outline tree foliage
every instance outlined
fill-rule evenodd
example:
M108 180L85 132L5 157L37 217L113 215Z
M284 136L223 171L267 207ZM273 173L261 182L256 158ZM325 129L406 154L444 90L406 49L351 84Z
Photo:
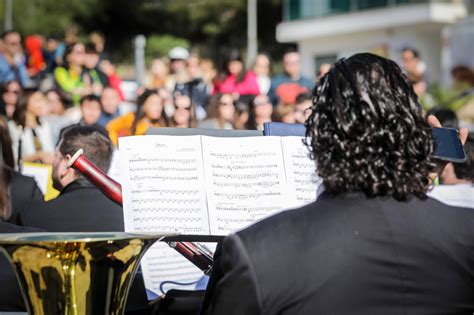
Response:
M77 25L84 35L94 30L99 30L106 35L107 41L106 48L114 55L120 58L130 58L132 51L132 38L140 33L149 36L159 36L168 35L179 38L185 38L195 47L199 47L202 54L215 58L221 55L231 47L244 48L246 44L247 0L89 0L72 0L68 1L46 0L14 0L14 28L25 34L39 33L44 35L55 34L63 35L66 29L72 25ZM259 46L274 55L279 53L282 47L275 42L275 26L281 19L281 0L258 0L258 26ZM0 1L0 12L4 12L5 1ZM2 28L4 16L2 14L0 20Z

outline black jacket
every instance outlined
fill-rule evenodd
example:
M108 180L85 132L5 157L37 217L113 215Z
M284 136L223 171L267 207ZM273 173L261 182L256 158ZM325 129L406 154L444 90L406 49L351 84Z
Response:
M474 314L474 209L450 207L432 199L401 202L386 198L367 199L360 194L348 194L335 197L324 193L316 202L302 208L278 214L226 238L216 254L216 262L202 309L205 314L397 314Z
M43 229L49 232L99 232L120 231L124 231L124 225L123 212L122 208L110 200L100 191L85 180L81 179L75 181L64 188L58 197L47 202L33 205L20 214L19 219L20 224L27 226L31 226Z
M10 218L6 221L14 224L18 224L18 217L20 212L22 212L34 202L39 203L44 202L43 195L38 187L34 178L27 176L22 175L19 173L14 171L10 171L11 176L10 187L10 194L11 198L12 212Z
M0 252L0 311L24 311L25 309L24 303L18 283L12 267L5 256ZM42 230L26 227L22 227L1 221L0 222L0 233L18 233L39 232Z

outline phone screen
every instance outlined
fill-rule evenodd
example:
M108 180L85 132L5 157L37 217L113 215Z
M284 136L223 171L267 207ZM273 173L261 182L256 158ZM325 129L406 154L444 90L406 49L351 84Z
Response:
M466 158L463 146L460 140L458 132L456 129L448 128L432 128L432 132L436 145L434 156L432 157L448 161L457 162L465 162Z

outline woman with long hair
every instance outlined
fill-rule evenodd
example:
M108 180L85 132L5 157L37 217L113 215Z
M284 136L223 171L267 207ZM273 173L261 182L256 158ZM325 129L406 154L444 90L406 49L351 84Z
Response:
M233 122L235 111L235 107L233 98L231 94L218 94L211 97L209 101L208 110L208 118L205 120L199 123L199 128L224 129L233 129Z
M12 117L18 102L19 96L22 90L20 82L13 80L5 83L1 86L0 93L1 93L0 98L0 115L5 115L9 120Z
M66 46L64 57L65 62L64 66L56 68L54 72L55 83L64 98L68 103L68 105L79 105L81 97L90 93L90 84L83 81L82 76L81 76L85 60L85 46L81 43L73 43Z
M157 90L146 90L137 98L137 107L135 112L131 112L123 116L114 119L107 124L106 128L114 145L118 145L118 138L122 136L139 135L144 135L149 127L166 127L168 124L164 112L164 106L162 98Z
M21 95L17 107L9 124L10 133L16 162L20 160L27 162L37 162L47 164L51 164L54 156L54 146L52 133L50 125L41 118L46 113L46 99L43 93L35 89L25 89Z
M220 82L215 85L213 94L221 93L232 94L237 98L241 95L257 95L261 92L257 82L256 75L250 71L246 71L240 52L234 48L226 57L223 69L225 76Z
M174 112L171 118L170 123L170 127L181 128L196 128L196 108L190 97L187 95L178 94L174 96Z
M248 120L246 124L246 129L253 130L263 130L263 124L266 122L273 122L273 106L270 101L269 97L266 95L257 95L250 103L249 116Z
M43 200L43 196L34 179L20 174L13 169L15 164L8 124L6 119L0 116L0 221L6 221L17 224L18 213L32 201L40 202Z

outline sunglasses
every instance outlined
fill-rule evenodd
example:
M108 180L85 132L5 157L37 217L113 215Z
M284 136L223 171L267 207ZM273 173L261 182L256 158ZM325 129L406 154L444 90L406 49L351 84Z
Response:
M181 109L187 110L190 111L191 109L191 107L183 107L175 105L174 106L176 110Z

